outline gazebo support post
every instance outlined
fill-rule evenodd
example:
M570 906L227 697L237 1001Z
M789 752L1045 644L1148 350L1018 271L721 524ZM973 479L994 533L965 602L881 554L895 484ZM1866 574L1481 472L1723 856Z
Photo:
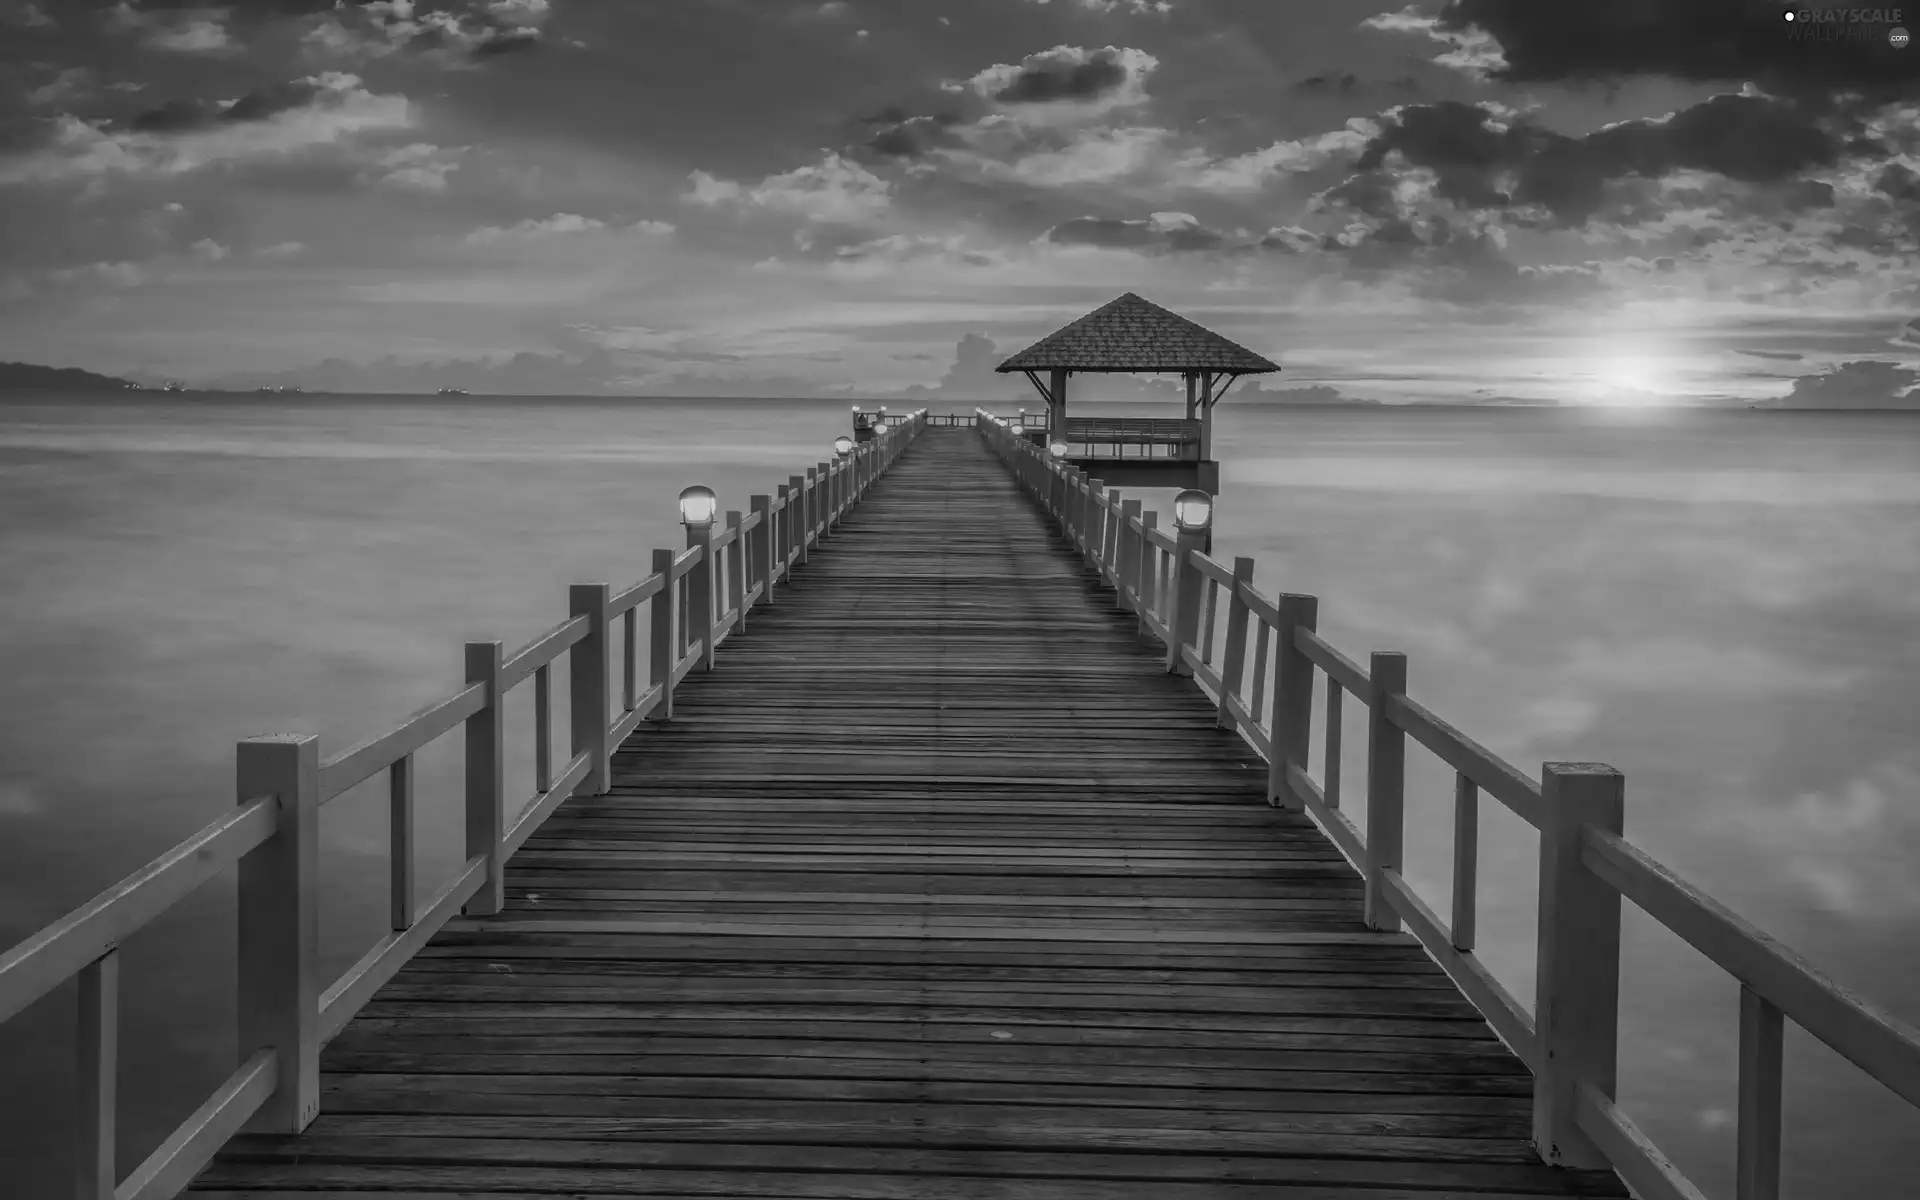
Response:
M1200 452L1199 457L1202 462L1212 460L1211 442L1212 438L1213 387L1213 371L1203 371L1200 376L1200 388L1202 400L1200 416L1201 424Z
M1051 371L1049 436L1051 440L1066 440L1067 385L1068 371L1061 368L1056 368Z

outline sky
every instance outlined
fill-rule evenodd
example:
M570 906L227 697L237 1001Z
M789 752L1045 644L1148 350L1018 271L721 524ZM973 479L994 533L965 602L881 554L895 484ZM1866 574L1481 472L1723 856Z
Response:
M1895 21L1920 29L1920 11L1796 12L1782 0L1431 0L558 0L143 0L0 0L0 358L233 386L683 395L1020 395L991 363L1127 290L1190 316L1282 364L1262 385L1399 401L1523 398L1612 404L1710 398L1920 406L1920 49L1890 44ZM1134 380L1087 378L1092 398L1148 394Z

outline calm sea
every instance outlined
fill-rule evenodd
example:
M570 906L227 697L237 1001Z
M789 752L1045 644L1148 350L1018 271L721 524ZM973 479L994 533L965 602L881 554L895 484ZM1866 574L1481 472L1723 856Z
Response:
M1224 474L1216 552L1256 557L1261 587L1319 595L1322 631L1351 656L1406 651L1414 696L1530 772L1544 760L1604 760L1626 772L1630 838L1906 1021L1920 1020L1920 638L1920 417L1742 412L1662 414L1234 407L1218 415ZM849 420L840 402L322 399L234 403L11 398L0 411L0 945L12 945L231 806L233 742L252 733L313 731L327 753L384 728L457 684L462 640L499 638L513 647L564 617L568 583L644 577L651 547L682 544L672 502L686 483L707 483L731 509L824 457ZM1676 939L1629 912L1621 1095L1627 1109L1710 1193L1730 1193L1737 986ZM217 882L125 946L122 1163L130 1165L216 1086L233 1064L232 879ZM1787 1119L1791 1195L1882 1197L1920 1193L1920 1119L1834 1054L1789 1032ZM21 1198L57 1195L73 1070L70 986L0 1030L0 1175ZM326 810L323 932L330 979L383 930L386 839L378 798L357 792ZM1530 1000L1535 866L1530 830L1483 801L1481 946L1497 975ZM1436 760L1410 753L1410 876L1438 908L1449 894L1450 780ZM422 763L422 880L435 887L457 860L457 760L430 752Z

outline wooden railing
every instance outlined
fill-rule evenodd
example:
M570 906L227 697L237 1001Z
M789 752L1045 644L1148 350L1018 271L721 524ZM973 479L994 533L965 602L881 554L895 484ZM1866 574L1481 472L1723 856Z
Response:
M1230 568L1208 557L1204 531L1161 531L1155 514L1022 439L1006 420L982 413L975 421L996 454L1139 621L1166 649L1168 671L1191 677L1217 708L1219 725L1237 731L1269 763L1268 802L1310 813L1365 878L1365 922L1376 930L1408 929L1534 1074L1533 1138L1542 1159L1558 1165L1613 1168L1643 1200L1700 1200L1702 1195L1616 1105L1621 899L1629 900L1740 981L1737 1189L1738 1200L1776 1200L1780 1177L1783 1024L1788 1017L1909 1103L1920 1107L1920 1033L1835 984L1803 959L1623 839L1624 779L1611 766L1547 762L1538 783L1407 696L1406 656L1376 651L1364 669L1316 634L1317 598L1283 593L1271 600L1253 589L1254 560L1237 557ZM1536 990L1531 1011L1495 979L1475 954L1479 797L1484 791L1540 833ZM1409 737L1455 769L1451 919L1442 920L1403 875L1405 754ZM1366 829L1361 830L1341 809L1341 694L1367 706ZM1316 670L1327 682L1323 780L1307 771Z
M241 1128L298 1133L319 1113L318 1052L454 914L488 915L503 908L505 861L567 796L608 791L610 755L643 720L671 718L674 688L691 671L713 669L716 650L798 565L922 430L924 414L916 412L842 459L809 467L771 495L753 495L749 513L727 512L722 529L690 529L687 548L654 550L650 576L621 591L599 582L571 588L569 618L509 655L498 641L466 644L464 686L385 733L324 760L312 735L249 738L237 747L238 807L94 899L0 956L0 1022L77 976L79 985L76 1194L86 1200L155 1200L176 1195ZM237 863L239 1066L217 1090L125 1179L116 1183L115 1144L120 942ZM391 813L391 930L335 983L322 990L318 976L319 818L323 805L384 772ZM458 727L465 734L465 864L417 906L412 838L415 753ZM509 689L532 678L535 704L535 794L509 823L504 802L503 700ZM571 706L570 757L555 770L551 742L550 667L564 653L568 658ZM608 670L616 620L623 677L617 713L610 695ZM649 672L644 691L638 682L640 607L648 608Z

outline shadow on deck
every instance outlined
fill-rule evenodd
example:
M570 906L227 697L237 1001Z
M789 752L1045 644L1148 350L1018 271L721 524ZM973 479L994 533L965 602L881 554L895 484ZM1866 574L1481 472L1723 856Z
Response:
M1530 1075L1410 936L1365 930L1359 876L1306 817L1265 805L1265 766L1188 681L1177 679L1028 502L973 429L930 429L708 673L686 679L671 723L645 725L614 758L611 794L567 800L510 861L505 913L451 921L323 1052L322 1112L304 1135L237 1137L195 1184L198 1194L622 1195L955 1200L965 1197L1362 1199L1627 1195L1612 1174L1542 1166L1529 1144Z

